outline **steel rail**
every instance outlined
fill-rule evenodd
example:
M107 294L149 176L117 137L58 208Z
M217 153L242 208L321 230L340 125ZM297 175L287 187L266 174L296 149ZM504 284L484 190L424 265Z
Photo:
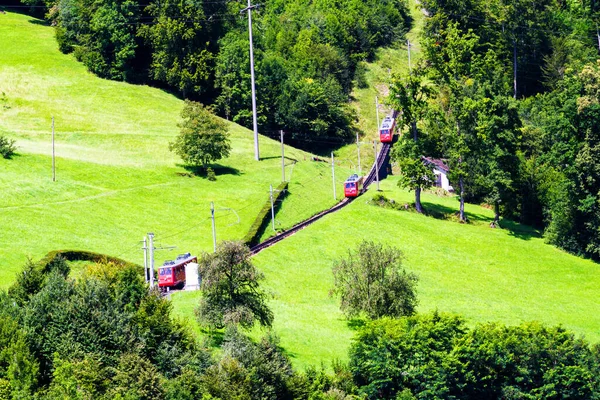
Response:
M258 254L261 251L292 235L302 229L329 214L338 211L352 202L355 198L345 198L327 210L322 211L284 231L277 235L269 238L263 242L251 247L250 251L252 255ZM376 170L375 165L376 162L379 169L382 167L389 153L391 147L389 143L383 143L380 151L369 173L365 179L363 186L363 193L365 192L375 179Z

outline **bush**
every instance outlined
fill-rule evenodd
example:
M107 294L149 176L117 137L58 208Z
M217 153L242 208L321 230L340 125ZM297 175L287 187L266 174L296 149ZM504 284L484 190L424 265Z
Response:
M0 136L0 154L3 158L8 159L9 159L14 155L17 148L15 145L15 140L13 140L9 139L4 136Z
M385 316L399 317L413 314L417 305L416 290L417 276L402 269L402 253L399 249L369 241L362 241L354 252L350 251L347 258L339 260L333 268L334 284L331 294L339 295L341 299L340 309L349 317L364 315L372 319L379 318Z
M248 232L242 240L246 245L251 246L256 245L269 222L271 214L271 204L269 199L262 208L250 228ZM274 190L276 191L274 199L273 198L274 203L284 197L287 192L288 182L283 182Z
M247 246L240 242L225 241L218 246L216 253L204 253L199 261L199 271L202 278L201 288L203 296L196 312L201 323L212 328L221 328L227 325L238 324L245 328L251 328L256 320L263 326L268 327L272 326L273 314L266 302L266 296L259 286L259 282L264 279L264 275L255 268L250 258L250 252Z

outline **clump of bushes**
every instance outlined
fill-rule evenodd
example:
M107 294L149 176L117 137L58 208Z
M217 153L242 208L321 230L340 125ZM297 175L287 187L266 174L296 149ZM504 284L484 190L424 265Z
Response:
M15 140L8 139L8 138L4 136L0 136L0 154L3 158L8 159L9 159L14 155L17 148L15 144Z

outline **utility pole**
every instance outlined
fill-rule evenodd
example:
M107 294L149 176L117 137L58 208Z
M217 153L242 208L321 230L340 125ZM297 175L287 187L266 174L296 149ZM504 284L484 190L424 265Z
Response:
M150 261L150 275L149 273L150 279L150 288L154 288L154 243L153 245L154 234L152 233L148 233L149 246L150 257L149 255Z
M379 180L379 170L377 156L377 141L373 141L374 149L375 162L376 176L377 187L377 191L380 191Z
M331 160L332 172L333 190L333 195L335 201L337 199L336 192L335 172L334 165L334 155L332 151L331 154Z
M149 282L148 259L147 237L145 236L142 241L143 242L143 246L142 248L144 252L144 272L145 282L147 283Z
M360 152L359 134L357 132L356 136L356 140L358 157L358 171L359 175L362 175L361 167Z
M211 202L211 213L212 225L213 245L214 251L216 254L217 247L216 234L215 217L214 202Z
M597 32L598 48L600 52L600 31L598 27L598 23L597 25Z
M411 45L410 40L407 39L408 58L409 74L413 73L412 72L411 61Z
M377 95L375 101L376 107L377 125L377 131L379 132L380 125L379 112L379 106L378 99Z
M281 157L282 177L282 182L285 182L285 167L284 148L284 144L283 137L284 133L283 130L280 130L281 150Z
M250 0L248 0L248 7L240 11L240 13L247 12L248 14L248 19L250 51L250 58L251 80L252 98L253 120L254 141L255 153L255 157L256 161L260 161L258 138L257 119L256 100L255 77L254 69L253 48L252 21L251 14L252 10L258 7L258 5L252 5Z
M275 215L274 211L273 192L273 188L271 184L270 186L270 198L271 208L272 222L272 226L274 232L275 230Z
M55 164L55 133L54 122L54 118L52 115L52 173L53 179L52 177L53 182L56 181Z

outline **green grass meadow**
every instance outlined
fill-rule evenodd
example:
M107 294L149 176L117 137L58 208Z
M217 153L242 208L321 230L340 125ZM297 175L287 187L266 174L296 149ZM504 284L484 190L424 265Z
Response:
M176 251L157 251L157 263L174 256L176 252L193 252L212 251L210 201L215 203L218 240L242 238L265 202L269 200L269 185L277 186L281 179L280 143L264 137L260 138L261 162L254 161L252 132L231 123L232 155L216 164L217 182L191 176L175 155L168 151L168 144L178 132L177 124L183 103L174 96L158 89L99 79L88 71L70 55L60 54L53 36L53 29L25 15L9 13L0 15L0 133L17 140L19 154L11 160L0 159L0 287L7 287L28 257L39 258L51 250L71 248L91 250L121 257L142 264L141 238L148 232L154 232L160 246L176 245ZM331 169L328 164L311 161L311 154L286 146L286 178L290 181L289 194L277 217L276 229L283 229L333 204ZM52 182L51 157L51 116L55 117L57 182ZM341 184L351 171L343 166L336 166L339 201L342 197Z
M595 343L600 341L600 315L597 311L597 298L600 285L600 269L597 264L571 255L545 243L535 230L504 221L505 230L488 228L493 216L491 210L475 205L465 205L471 223L466 224L419 215L413 212L386 209L370 204L369 200L376 192L372 190L339 212L323 218L307 228L255 256L255 263L266 274L266 286L272 297L271 305L275 313L274 329L281 337L281 343L299 366L316 365L336 359L344 360L353 334L352 326L339 311L337 300L328 296L333 280L331 271L334 261L344 256L363 239L378 241L399 247L405 255L404 266L419 275L418 294L420 311L436 310L461 314L471 323L495 321L511 324L534 320L553 325L560 324ZM424 207L450 213L458 211L458 201L453 197L440 197L431 193L423 193ZM401 203L413 201L413 194L396 187L397 178L391 177L381 183L382 194ZM193 307L197 294L173 295L175 309L184 318L193 319Z

